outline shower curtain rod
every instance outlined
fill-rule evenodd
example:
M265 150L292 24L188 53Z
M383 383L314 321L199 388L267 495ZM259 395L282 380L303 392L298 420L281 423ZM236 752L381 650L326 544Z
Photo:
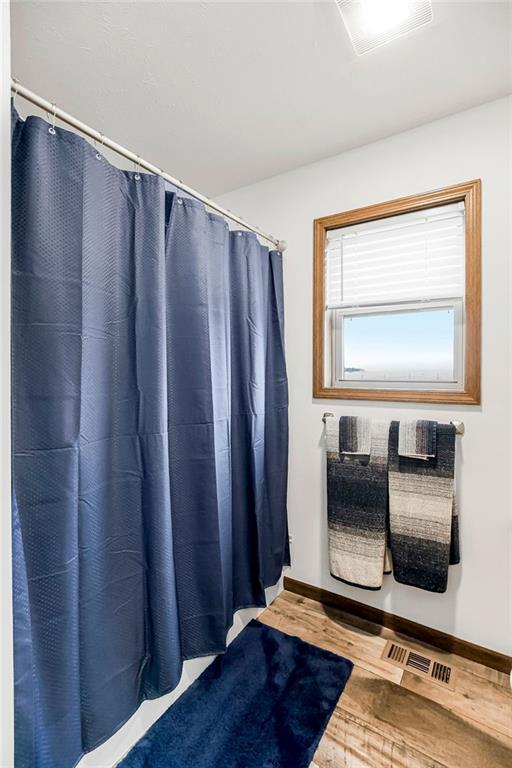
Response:
M52 115L53 123L57 119L73 127L90 138L129 160L135 163L135 165L163 178L171 184L185 192L215 211L274 245L278 251L283 252L286 248L286 242L265 233L257 227L248 224L245 220L219 205L204 195L145 160L102 134L33 92L12 78L11 83L11 91L14 96L18 95Z

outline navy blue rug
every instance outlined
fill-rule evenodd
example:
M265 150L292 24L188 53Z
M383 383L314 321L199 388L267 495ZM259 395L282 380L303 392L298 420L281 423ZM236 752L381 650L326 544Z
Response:
M318 648L253 620L230 645L224 655L219 656L151 728L119 765L123 768L308 768L323 732L354 666L349 660Z

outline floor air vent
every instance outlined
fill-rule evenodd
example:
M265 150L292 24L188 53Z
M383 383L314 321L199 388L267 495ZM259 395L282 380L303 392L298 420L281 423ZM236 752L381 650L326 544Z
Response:
M453 671L451 667L433 659L425 654L421 654L397 643L390 641L386 644L382 657L384 659L396 666L419 675L423 677L427 677L436 683L445 687L453 688Z

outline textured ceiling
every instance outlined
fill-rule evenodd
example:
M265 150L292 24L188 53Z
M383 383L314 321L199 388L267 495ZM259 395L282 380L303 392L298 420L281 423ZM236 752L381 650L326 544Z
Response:
M13 75L25 85L179 178L213 196L512 92L511 3L475 2L434 2L434 23L360 58L355 55L333 0L312 2L26 2L13 2L12 17Z

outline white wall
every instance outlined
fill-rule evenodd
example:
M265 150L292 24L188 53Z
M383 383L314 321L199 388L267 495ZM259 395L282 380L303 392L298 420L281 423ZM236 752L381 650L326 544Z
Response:
M290 393L290 457L289 510L293 561L290 576L502 652L511 652L511 605L511 413L512 409L510 276L512 252L511 211L511 154L512 100L508 97L235 191L220 198L220 203L289 243L285 256L285 305L287 356ZM344 402L312 399L312 221L317 217L481 177L483 181L483 406L441 406ZM344 585L329 576L326 542L325 460L322 448L322 413L327 410L338 414L362 414L388 418L424 417L444 421L457 419L465 421L466 433L459 443L462 564L450 569L448 593L439 596L404 586L387 577L382 592L372 593Z
M14 765L13 746L12 608L11 585L11 480L10 457L10 144L10 52L9 3L0 2L0 764L1 768L10 768Z

